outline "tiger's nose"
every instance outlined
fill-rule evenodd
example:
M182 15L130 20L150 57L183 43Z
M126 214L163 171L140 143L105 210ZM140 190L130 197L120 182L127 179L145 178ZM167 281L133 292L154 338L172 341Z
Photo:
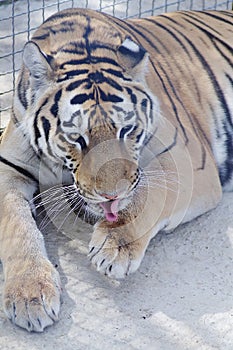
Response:
M118 196L116 195L112 195L105 193L100 193L101 196L109 200L113 200L117 199Z

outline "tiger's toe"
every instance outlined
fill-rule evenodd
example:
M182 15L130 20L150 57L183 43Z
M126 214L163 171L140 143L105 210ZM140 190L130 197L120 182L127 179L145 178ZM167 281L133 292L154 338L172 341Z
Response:
M118 231L105 236L105 231L98 230L94 232L91 242L89 246L90 250L89 253L89 257L92 263L96 268L100 272L112 278L120 279L124 278L131 273L135 272L139 267L144 255L145 250L143 244L137 240L128 242L120 236Z
M42 332L47 327L51 325L58 320L60 307L60 297L61 293L60 280L58 273L51 265L51 270L48 275L48 269L44 270L40 270L40 274L36 273L32 274L28 272L24 272L24 274L18 274L12 278L11 278L6 281L3 298L4 310L8 318L16 325L29 331Z

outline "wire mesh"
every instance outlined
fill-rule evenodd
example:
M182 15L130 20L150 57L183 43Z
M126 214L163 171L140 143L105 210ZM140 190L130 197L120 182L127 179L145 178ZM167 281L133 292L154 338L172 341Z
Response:
M28 0L0 0L0 58L1 62L0 67L0 128L6 123L10 113L10 109L13 91L15 86L16 75L21 65L21 59L22 49L25 43L40 24L53 13L69 7L76 7L89 8L102 11L121 18L145 17L151 15L156 15L164 12L168 12L180 10L199 10L208 9L221 10L232 9L232 1L214 0L97 0Z

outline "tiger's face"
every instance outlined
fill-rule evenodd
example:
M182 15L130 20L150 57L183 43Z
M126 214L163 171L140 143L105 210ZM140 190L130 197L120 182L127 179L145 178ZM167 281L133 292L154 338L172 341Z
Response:
M67 168L71 171L78 191L88 205L89 210L97 215L104 215L108 221L115 221L118 217L118 211L126 208L130 202L140 180L140 174L139 161L142 148L147 137L146 126L139 118L141 108L141 102L138 115L136 107L129 98L117 103L104 102L100 104L96 104L94 100L88 101L79 106L67 106L67 96L64 97L60 99L61 108L59 112L60 125L51 129L55 131L50 136L49 141L54 152L56 159L62 159ZM72 100L71 96L68 101Z
M100 64L85 65L85 69L79 68L80 76L72 75L69 67L65 69L64 63L55 69L52 68L46 57L34 43L27 44L24 53L25 66L29 72L30 81L31 107L27 122L27 129L30 128L31 144L37 153L45 155L54 162L61 162L72 174L74 183L80 195L84 200L90 211L99 216L105 216L106 220L112 222L118 220L118 212L127 207L140 181L141 172L139 162L142 149L155 129L156 125L154 115L157 108L157 102L147 88L144 75L145 69L139 65L145 64L145 51L136 44L126 39L121 46L124 61L123 68L119 63L119 56L116 60L118 69L113 70L111 65L105 68ZM129 68L130 55L132 55L131 70ZM139 59L134 62L138 53ZM37 69L34 68L37 61Z

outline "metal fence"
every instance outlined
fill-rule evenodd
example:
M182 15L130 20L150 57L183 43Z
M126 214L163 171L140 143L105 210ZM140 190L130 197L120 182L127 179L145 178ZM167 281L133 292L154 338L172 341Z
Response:
M53 13L62 9L72 7L83 7L99 10L121 18L125 18L140 17L159 14L163 12L168 12L180 10L194 10L213 9L218 10L232 9L232 1L214 0L62 0L58 1L52 0L0 0L0 127L4 125L9 117L12 95L15 85L16 76L21 64L21 55L24 44L30 37L34 30L48 17Z

